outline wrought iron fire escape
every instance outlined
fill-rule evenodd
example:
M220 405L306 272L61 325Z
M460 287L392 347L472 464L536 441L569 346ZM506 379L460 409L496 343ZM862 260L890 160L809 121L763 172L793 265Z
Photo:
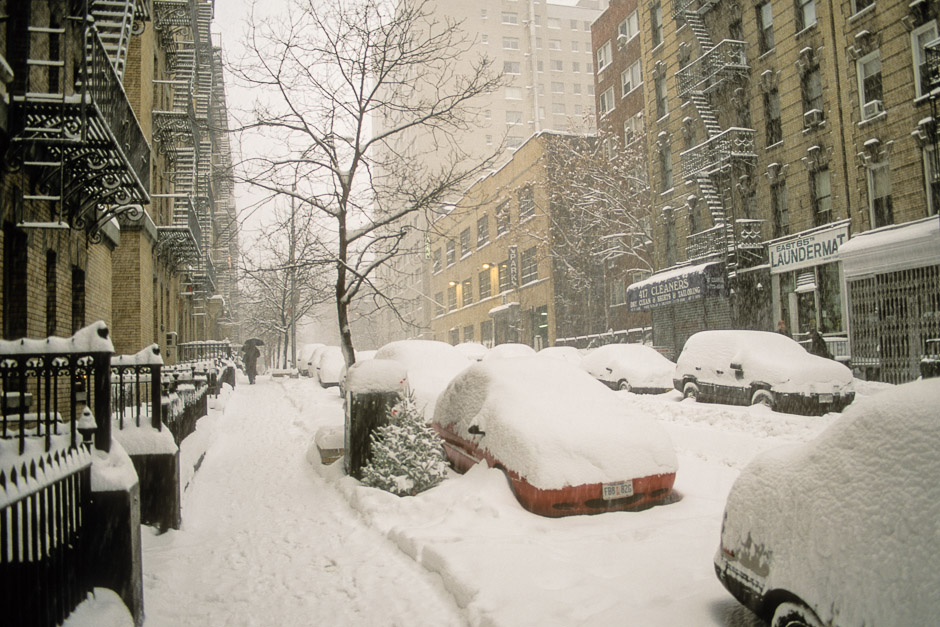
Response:
M143 216L143 205L148 203L150 148L123 88L121 73L133 24L148 18L144 1L128 0L62 2L58 0L34 0L12 4L8 24L8 49L19 51L13 61L14 80L10 92L10 120L11 140L6 162L13 168L24 168L33 184L20 193L24 209L17 219L22 228L83 228L94 242L100 239L100 228L122 214L132 219ZM120 15L122 37L112 38L112 17ZM113 13L101 9L105 3Z
M689 260L720 258L725 260L729 278L734 277L743 251L761 249L760 220L735 220L732 214L734 183L732 175L736 165L755 163L755 131L749 128L733 127L724 128L711 101L719 91L726 92L732 83L748 77L750 69L746 57L746 42L729 39L714 43L704 17L711 8L717 4L717 0L677 0L674 6L674 18L686 24L694 35L700 55L678 70L677 79L679 98L693 105L706 132L706 140L681 153L681 173L687 183L695 182L711 218L713 226L690 236L687 254Z
M190 281L188 289L197 299L194 303L197 315L204 313L204 299L215 291L215 280L210 253L213 235L213 224L210 200L211 152L212 148L209 136L209 106L211 87L211 50L210 27L213 5L206 0L153 0L153 23L162 48L167 51L168 79L155 80L157 97L153 114L154 140L159 151L167 157L173 192L165 195L173 202L173 225L159 229L162 244L172 252L177 263L187 267Z

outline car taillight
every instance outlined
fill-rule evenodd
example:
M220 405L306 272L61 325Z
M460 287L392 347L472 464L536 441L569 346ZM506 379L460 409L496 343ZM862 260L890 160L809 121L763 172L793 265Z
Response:
M728 557L733 559L735 557L735 553L734 551L727 548L722 545L721 548L722 553L726 555Z

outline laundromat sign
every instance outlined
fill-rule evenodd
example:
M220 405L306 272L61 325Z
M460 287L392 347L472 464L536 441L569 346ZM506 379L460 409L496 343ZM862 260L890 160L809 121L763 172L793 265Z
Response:
M768 244L768 250L772 274L787 272L837 261L839 247L848 240L848 223L836 227L790 238Z

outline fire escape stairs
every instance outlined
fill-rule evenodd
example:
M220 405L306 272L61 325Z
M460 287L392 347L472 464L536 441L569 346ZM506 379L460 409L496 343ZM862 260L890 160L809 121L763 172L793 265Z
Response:
M700 47L702 53L712 48L714 44L702 16L699 12L691 10L686 10L684 14L685 20L692 31Z
M119 78L123 81L126 66L128 50L133 29L136 6L136 0L93 0L90 7L90 13L95 19L95 27L106 51Z
M701 119L708 137L711 138L717 136L722 132L717 116L707 96L702 91L695 91L690 93L689 97Z

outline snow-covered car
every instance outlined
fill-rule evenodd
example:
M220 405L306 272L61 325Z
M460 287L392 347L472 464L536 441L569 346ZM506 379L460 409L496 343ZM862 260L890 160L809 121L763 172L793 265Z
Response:
M439 398L432 426L443 439L445 451L453 467L462 473L481 461L505 471L519 504L533 513L551 517L641 509L663 502L671 493L677 468L677 458L670 437L659 424L625 402L578 367L559 360L534 357L487 360L466 369L453 380Z
M537 352L537 357L546 358L559 359L574 365L580 365L582 359L582 355L580 351L574 347L568 346L555 346L543 348Z
M439 395L456 375L473 363L450 344L434 340L401 340L391 342L381 347L375 354L374 359L395 359L406 367L409 389L414 395L419 407L423 409L428 420L433 416L435 403Z
M482 360L485 361L500 359L522 357L529 357L535 355L536 351L530 346L522 343L505 343L491 347Z
M817 414L829 411L842 411L855 397L852 373L847 367L833 360L809 354L803 347L785 335L771 332L743 330L715 330L696 333L688 339L677 361L673 381L674 387L686 397L701 401L742 405L763 404L779 411L801 414Z
M373 359L376 352L375 350L355 350L356 363ZM339 387L339 393L341 397L345 397L345 383L347 375L347 367L344 361L340 372L338 385Z
M727 498L719 547L714 559L716 575L733 596L775 627L857 627L881 625L936 625L940 614L940 573L935 562L940 552L940 483L936 480L940 475L940 380L930 379L902 385L858 401L812 442L770 450L756 458L740 473Z
M609 344L594 349L582 358L581 365L588 373L609 387L616 390L627 390L639 393L659 394L672 389L675 364L650 346L639 344Z
M325 388L339 385L340 374L345 364L345 359L342 353L342 349L337 346L329 346L319 353L319 358L317 363L316 374L320 385Z
M487 353L489 349L484 344L477 342L464 342L455 345L455 347L459 352L472 361L481 361Z
M311 361L315 351L325 345L318 343L310 343L302 346L300 353L298 356L297 368L301 376L306 376L310 377L315 375L315 363L311 369Z

